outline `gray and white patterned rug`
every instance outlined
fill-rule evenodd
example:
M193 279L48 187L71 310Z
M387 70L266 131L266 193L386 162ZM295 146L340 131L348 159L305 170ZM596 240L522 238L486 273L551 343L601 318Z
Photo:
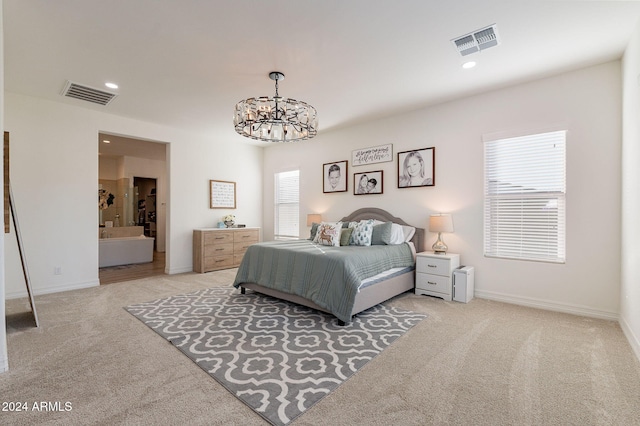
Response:
M425 315L405 311L381 304L357 315L349 325L340 327L335 317L309 308L255 293L240 294L237 289L224 287L207 289L188 294L127 306L126 310L173 344L234 395L274 425L286 425L327 395L408 330L423 319Z

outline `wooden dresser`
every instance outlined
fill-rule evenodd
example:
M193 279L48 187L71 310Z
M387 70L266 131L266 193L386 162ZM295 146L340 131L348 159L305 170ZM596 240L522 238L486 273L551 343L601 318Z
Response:
M259 238L259 228L209 228L207 229L197 229L193 231L193 270L200 273L237 267L240 263L248 246L258 242Z

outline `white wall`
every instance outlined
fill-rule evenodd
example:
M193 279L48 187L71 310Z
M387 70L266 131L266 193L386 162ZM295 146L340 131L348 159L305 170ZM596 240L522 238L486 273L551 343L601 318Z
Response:
M455 233L444 236L451 252L461 253L462 262L476 267L476 296L616 320L619 310L620 282L620 225L618 221L601 221L603 210L616 219L620 213L621 86L620 63L616 61L448 103L360 126L324 133L311 140L296 144L285 144L266 149L264 167L264 226L265 240L273 237L273 173L299 167L301 180L301 224L306 224L306 213L322 213L325 220L335 220L358 208L370 206L383 208L417 226L426 227L428 215L435 212L453 213ZM535 132L558 128L567 128L567 262L561 265L536 262L491 259L483 257L483 135L500 132ZM431 187L397 189L397 152L432 146L436 148L436 186ZM349 159L349 193L322 194L322 164ZM393 143L394 161L351 168L351 150ZM353 195L353 172L384 171L384 195ZM427 233L428 248L435 240L435 235ZM306 237L308 228L302 226L302 235Z
M5 255L4 245L5 235L3 229L0 236L0 373L8 370L7 344L6 339L5 306L5 269L4 265ZM0 129L5 129L4 124L4 78L3 31L0 29ZM0 0L0 28L3 22L3 0ZM4 211L4 196L0 201L1 211ZM0 176L4 176L3 165L0 164ZM0 151L3 152L3 147Z
M640 158L640 123L638 119L640 115L640 24L639 24L625 52L623 60L623 127L622 160L622 271L620 323L638 358L640 359L640 285L640 220Z
M113 157L107 157L99 156L99 179L112 180L117 180L119 176L118 175L118 159Z
M215 225L223 215L232 211L209 209L209 179L236 181L238 190L238 208L233 212L241 222L251 226L262 226L262 197L252 189L262 186L262 148L243 144L230 125L228 130L212 136L196 135L163 126L138 121L97 111L5 92L5 129L11 132L11 177L34 294L41 294L98 285L98 217L96 191L98 179L98 132L170 143L167 160L169 172L167 180L168 192L166 214L168 225L166 256L168 273L192 271L192 229ZM6 297L20 297L26 294L15 243L15 233L5 238L7 284ZM53 275L56 266L62 267L62 275ZM229 141L234 141L233 155L229 155Z

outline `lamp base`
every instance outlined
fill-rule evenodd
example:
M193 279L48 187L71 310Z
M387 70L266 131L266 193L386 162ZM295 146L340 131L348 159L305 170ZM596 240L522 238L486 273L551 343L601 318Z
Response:
M441 237L441 233L439 231L437 240L432 246L433 251L437 254L446 254L448 247L443 241Z

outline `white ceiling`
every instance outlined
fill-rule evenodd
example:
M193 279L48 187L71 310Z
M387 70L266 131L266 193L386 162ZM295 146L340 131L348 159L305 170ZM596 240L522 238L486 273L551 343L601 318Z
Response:
M106 158L111 158L125 156L135 157L159 161L166 161L166 144L120 136L111 134L99 133L98 137L99 149L99 156Z
M232 0L4 0L5 90L182 128L240 142L256 143L233 133L232 110L236 102L248 97L274 95L274 86L267 74L274 69L285 73L286 79L280 83L280 95L306 101L318 109L321 132L573 69L620 58L640 15L640 1L436 0ZM454 48L451 39L495 23L501 39L501 45L462 59ZM60 96L60 92L67 80L106 90L104 83L110 80L119 84L118 97L106 107ZM479 64L472 70L462 70L461 63L473 59Z

